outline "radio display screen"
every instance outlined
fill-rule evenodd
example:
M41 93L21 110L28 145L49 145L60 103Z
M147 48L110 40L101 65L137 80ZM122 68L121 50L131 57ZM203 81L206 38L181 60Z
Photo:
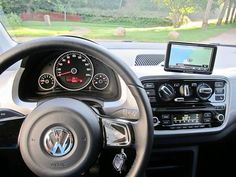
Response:
M202 114L200 113L194 113L192 114L176 114L172 115L172 119L174 124L197 124L202 122Z
M165 65L165 70L168 71L172 71L183 72L192 73L211 74L212 72L215 60L216 53L216 49L217 49L215 45L201 44L186 43L176 42L171 42L168 44Z

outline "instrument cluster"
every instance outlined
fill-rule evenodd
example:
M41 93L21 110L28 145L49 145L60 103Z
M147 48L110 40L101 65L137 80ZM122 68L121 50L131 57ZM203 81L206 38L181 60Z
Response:
M104 99L113 99L119 96L118 90L119 84L116 73L105 64L101 62L97 59L93 57L79 51L59 51L35 56L30 57L36 57L41 63L29 64L31 68L26 67L21 81L22 85L21 89L20 96L29 100L34 100L38 98L50 96L57 96L61 94L70 94L88 97L94 97ZM32 84L27 84L27 88L23 83L34 83Z
M40 90L43 91L48 91L52 90L57 86L69 91L78 91L83 89L88 86L91 82L93 87L98 90L102 90L106 89L109 85L110 81L109 76L102 71L99 73L95 73L95 69L94 68L93 63L89 57L83 53L75 51L70 51L62 54L57 58L53 65L53 67L51 71L42 73L41 74L38 79L38 85Z

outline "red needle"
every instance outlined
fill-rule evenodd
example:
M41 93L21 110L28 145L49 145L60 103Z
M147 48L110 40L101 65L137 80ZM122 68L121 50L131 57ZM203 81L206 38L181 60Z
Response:
M57 75L60 76L66 75L71 73L71 71L66 71L68 72L60 73Z

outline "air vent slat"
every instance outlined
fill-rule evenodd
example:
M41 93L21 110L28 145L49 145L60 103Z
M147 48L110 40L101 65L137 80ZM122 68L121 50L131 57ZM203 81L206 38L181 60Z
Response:
M160 64L163 60L164 62L165 55L157 54L139 54L141 55L137 55L135 61L135 66L151 66Z

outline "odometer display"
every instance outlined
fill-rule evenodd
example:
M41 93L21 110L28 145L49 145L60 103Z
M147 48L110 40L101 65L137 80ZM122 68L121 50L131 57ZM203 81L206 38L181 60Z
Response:
M91 61L85 54L78 52L74 51L70 51L70 52L63 53L63 54L59 56L54 65L54 71L55 77L59 85L65 89L69 90L74 91L80 90L86 87L91 81L93 76L94 70L93 65Z

